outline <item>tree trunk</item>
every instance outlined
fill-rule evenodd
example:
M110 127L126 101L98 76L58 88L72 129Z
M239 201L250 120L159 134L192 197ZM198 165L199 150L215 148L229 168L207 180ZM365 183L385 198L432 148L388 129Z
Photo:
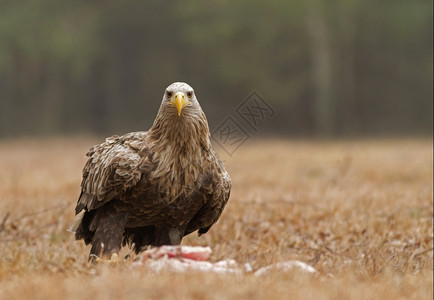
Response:
M335 130L335 107L333 83L334 83L333 68L333 58L330 32L324 10L324 4L322 0L310 0L306 1L307 9L307 30L310 40L310 52L312 63L312 70L314 90L314 97L313 114L315 122L314 126L316 135L325 137L332 136Z

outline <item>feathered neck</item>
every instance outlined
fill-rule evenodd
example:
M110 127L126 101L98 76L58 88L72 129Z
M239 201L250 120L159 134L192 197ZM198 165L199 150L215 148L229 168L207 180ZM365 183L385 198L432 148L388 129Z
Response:
M173 113L173 110L165 110L163 106L158 113L153 125L149 131L148 138L153 151L153 160L157 162L157 166L152 175L153 178L159 178L161 185L168 189L164 192L169 195L171 199L176 199L179 195L191 192L197 184L199 178L206 168L211 152L210 134L206 117L200 108L191 108L182 112L184 115L179 116Z
M168 147L174 151L185 152L185 151L198 154L202 151L207 151L211 148L210 139L210 134L207 120L205 115L200 108L196 108L189 111L183 111L183 116L178 116L172 112L174 110L169 110L165 107L161 107L153 124L149 131L149 136L154 142L159 151L164 151Z

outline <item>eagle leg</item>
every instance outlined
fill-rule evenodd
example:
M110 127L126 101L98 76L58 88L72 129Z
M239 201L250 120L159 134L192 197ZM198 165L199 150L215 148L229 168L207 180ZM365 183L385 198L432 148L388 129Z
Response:
M153 245L153 246L174 245L179 245L181 242L184 235L185 229L186 226L180 226L178 227L164 227L156 228L155 235L155 239Z
M125 228L126 220L126 215L121 213L113 214L112 210L110 214L105 211L98 219L97 229L96 230L91 243L92 245L90 252L89 259L91 261L95 260L96 258L111 259L113 254L118 254L121 248Z

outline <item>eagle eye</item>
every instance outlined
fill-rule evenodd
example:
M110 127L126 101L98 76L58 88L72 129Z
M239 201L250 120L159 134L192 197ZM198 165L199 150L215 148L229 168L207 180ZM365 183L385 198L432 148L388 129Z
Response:
M188 91L190 92L187 92L187 95L190 99L193 95L193 92L192 91Z
M166 96L169 98L171 98L173 94L172 92L168 91L166 91Z

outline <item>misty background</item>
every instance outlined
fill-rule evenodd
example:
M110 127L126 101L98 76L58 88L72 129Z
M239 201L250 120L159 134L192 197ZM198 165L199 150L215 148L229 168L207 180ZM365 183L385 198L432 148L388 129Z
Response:
M24 0L20 1L0 0L0 137L71 134L122 134L130 131L147 130L154 120L165 88L174 81L184 81L192 86L208 118L212 130L224 121L254 91L275 110L274 116L261 123L261 134L325 137L395 136L432 135L433 106L433 4L431 0L395 0L391 1L357 0L309 0L235 1L213 0L204 2L192 1L144 1Z

